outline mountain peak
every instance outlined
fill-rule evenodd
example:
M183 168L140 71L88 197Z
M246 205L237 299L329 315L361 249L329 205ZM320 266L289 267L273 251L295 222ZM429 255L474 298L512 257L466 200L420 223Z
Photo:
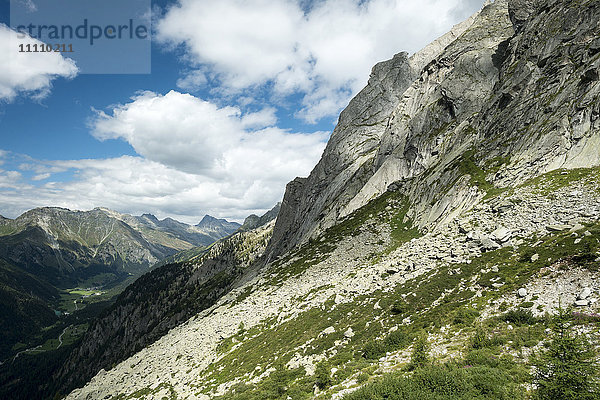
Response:
M213 217L209 215L205 215L200 222L195 227L207 233L219 232L220 236L227 236L233 233L239 229L241 225L235 222L230 222L225 219L220 219Z
M227 221L223 219L218 219L214 217L207 214L202 218L202 219L197 225L197 226L201 226L207 224L213 223L219 221Z
M154 215L149 213L145 213L141 215L141 217L152 221L153 222L159 222L158 218Z

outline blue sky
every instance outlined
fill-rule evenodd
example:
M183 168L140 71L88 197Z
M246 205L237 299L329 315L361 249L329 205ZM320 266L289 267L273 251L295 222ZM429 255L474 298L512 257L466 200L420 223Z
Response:
M205 213L241 221L247 214L264 212L281 199L287 182L297 176L307 175L319 158L340 111L366 83L372 65L402 51L416 51L480 8L480 1L436 0L322 0L314 2L255 0L182 0L170 2L153 2L155 34L152 43L152 74L83 75L75 63L63 57L19 60L22 64L0 71L0 163L0 215L13 218L28 209L40 206L59 206L74 209L89 209L100 206L135 214L150 212L162 218L169 217L196 224ZM0 52L10 52L10 38L13 34L6 25L0 32ZM1 0L0 23L9 24L9 1Z

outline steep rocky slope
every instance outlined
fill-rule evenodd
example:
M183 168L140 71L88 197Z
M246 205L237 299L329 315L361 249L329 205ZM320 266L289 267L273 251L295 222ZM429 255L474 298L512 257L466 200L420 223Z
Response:
M316 367L324 360L328 360L333 386L317 397L324 398L358 387L357 376L364 375L376 377L406 365L411 358L407 349L415 334L427 330L432 346L431 355L439 361L468 354L470 337L477 332L475 322L485 325L490 319L495 333L504 343L494 357L510 355L518 365L525 363L531 350L543 338L545 326L541 323L528 327L495 322L505 310L525 307L537 315L574 302L586 287L592 292L580 312L590 315L598 311L600 246L600 183L596 169L558 171L481 202L474 210L442 228L422 236L404 224L403 195L391 192L362 208L339 226L324 233L323 240L309 244L280 262L272 265L222 298L214 305L112 369L101 372L82 389L74 391L68 399L119 398L160 398L207 399L222 395L232 399L236 393L255 393L251 399L279 398L267 394L263 389L275 384L273 374L282 369L290 374L282 379L294 399L312 398ZM591 328L597 334L599 326L595 321ZM526 289L522 298L518 289Z
M224 294L231 290L235 282L261 254L264 250L272 232L273 222L250 232L241 232L214 245L210 250L194 261L165 265L143 276L125 290L119 297L113 306L101 315L89 329L82 342L57 374L56 381L63 382L63 389L84 383L102 368L108 368L157 340L171 329L212 305Z
M600 3L593 1L559 0L497 0L412 58L402 53L375 67L368 85L343 112L322 159L308 178L299 178L289 184L265 256L248 266L233 286L210 307L110 369L104 369L82 388L71 392L69 399L124 398L237 399L337 399L388 373L409 371L413 339L423 337L431 346L428 356L439 362L455 360L447 367L479 372L478 382L503 382L499 393L491 386L476 389L482 398L522 398L529 387L530 355L540 348L551 326L542 314L555 311L559 303L581 307L572 322L578 334L598 343L600 244L600 82L597 75L600 67ZM262 254L265 248L259 247L250 254Z
M460 27L461 35L436 54L425 57L399 55L375 67L368 85L343 113L322 159L308 178L295 180L288 187L270 251L274 256L304 242L385 191L390 183L401 182L414 205L413 213L420 227L436 224L477 202L468 185L456 185L455 181L465 173L465 163L472 162L483 171L481 183L503 187L516 184L533 175L561 167L571 168L598 164L598 72L599 58L598 25L596 21L597 3L548 1L535 8L534 2L513 2L509 12L507 3L500 1L486 7L473 19ZM515 32L511 19L515 21L519 30Z

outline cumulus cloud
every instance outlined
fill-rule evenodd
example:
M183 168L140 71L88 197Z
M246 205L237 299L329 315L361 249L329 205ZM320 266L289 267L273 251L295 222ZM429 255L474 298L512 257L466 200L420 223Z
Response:
M376 62L390 58L399 51L415 52L481 6L482 0L469 1L467 5L459 0L323 0L310 3L291 0L274 1L266 0L180 0L178 4L170 8L157 23L157 38L170 46L184 45L188 61L203 71L199 76L194 72L182 79L181 83L192 82L209 76L222 93L230 94L265 85L272 89L273 95L287 95L298 93L303 94L302 108L296 115L311 123L327 116L335 115L366 82L371 68Z
M150 160L178 170L194 174L200 174L213 179L237 179L241 177L257 179L261 176L282 175L295 176L292 172L307 173L321 154L327 134L323 133L304 134L292 133L272 126L276 123L275 111L271 107L254 113L243 114L238 107L221 107L188 94L172 91L164 95L146 91L134 97L130 103L117 106L108 114L99 110L92 124L92 132L99 140L122 139L128 142L138 154ZM260 166L252 176L248 174L254 164ZM243 157L237 159L240 152Z
M39 99L44 98L50 92L53 80L60 77L69 79L77 76L78 70L73 60L64 57L59 53L46 53L40 52L24 53L18 52L19 44L42 45L43 43L28 36L22 38L18 37L18 33L3 24L0 24L0 100L11 102L20 93Z
M0 170L0 188L16 188L21 178L21 173L17 171L6 171Z
M134 214L149 212L162 216L172 216L189 223L196 223L204 213L241 220L250 214L264 212L282 199L286 183L297 176L308 174L318 160L324 148L329 133L317 132L308 134L294 133L275 127L277 121L274 109L268 108L252 113L243 113L236 107L220 107L191 95L172 91L164 95L148 92L139 93L127 104L114 106L109 112L98 111L91 122L92 132L100 140L123 140L131 144L139 156L125 156L116 158L61 161L42 161L23 157L23 162L16 162L19 170L31 177L15 176L4 185L17 190L0 190L0 214L14 217L27 209L40 206L53 205L74 209L87 209L103 206ZM65 181L59 181L55 174L65 172L73 176ZM4 182L0 174L0 189Z

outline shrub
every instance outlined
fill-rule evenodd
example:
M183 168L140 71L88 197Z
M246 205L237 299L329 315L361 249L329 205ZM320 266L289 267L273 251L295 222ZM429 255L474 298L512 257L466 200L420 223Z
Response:
M480 316L480 313L476 310L472 308L459 308L454 316L453 323L457 325L472 325L475 320Z
M332 383L331 373L331 369L326 361L322 361L317 364L315 371L315 384L318 388L322 390L328 388Z
M470 400L475 399L498 400L517 400L525 398L523 391L514 381L509 373L499 369L482 366L464 367L454 364L448 364L440 366L429 365L418 370L411 376L404 376L400 374L391 374L378 381L371 383L356 391L345 396L343 400Z
M363 348L362 352L362 356L367 359L372 360L378 359L385 355L386 351L382 341L373 340L368 342Z
M383 344L385 351L395 351L400 349L404 347L410 343L410 338L404 331L400 329L390 333L384 340Z
M390 312L398 315L406 313L409 309L409 305L403 300L399 300L395 302L394 302L390 309Z
M361 384L367 382L369 378L369 376L367 373L363 372L361 372L356 378L358 383Z
M475 333L470 341L470 347L474 349L482 349L492 347L492 342L489 337L488 333L483 327L478 327Z
M510 310L503 315L502 318L505 322L511 323L519 326L524 325L532 325L539 321L534 317L531 310L519 308L520 309Z

